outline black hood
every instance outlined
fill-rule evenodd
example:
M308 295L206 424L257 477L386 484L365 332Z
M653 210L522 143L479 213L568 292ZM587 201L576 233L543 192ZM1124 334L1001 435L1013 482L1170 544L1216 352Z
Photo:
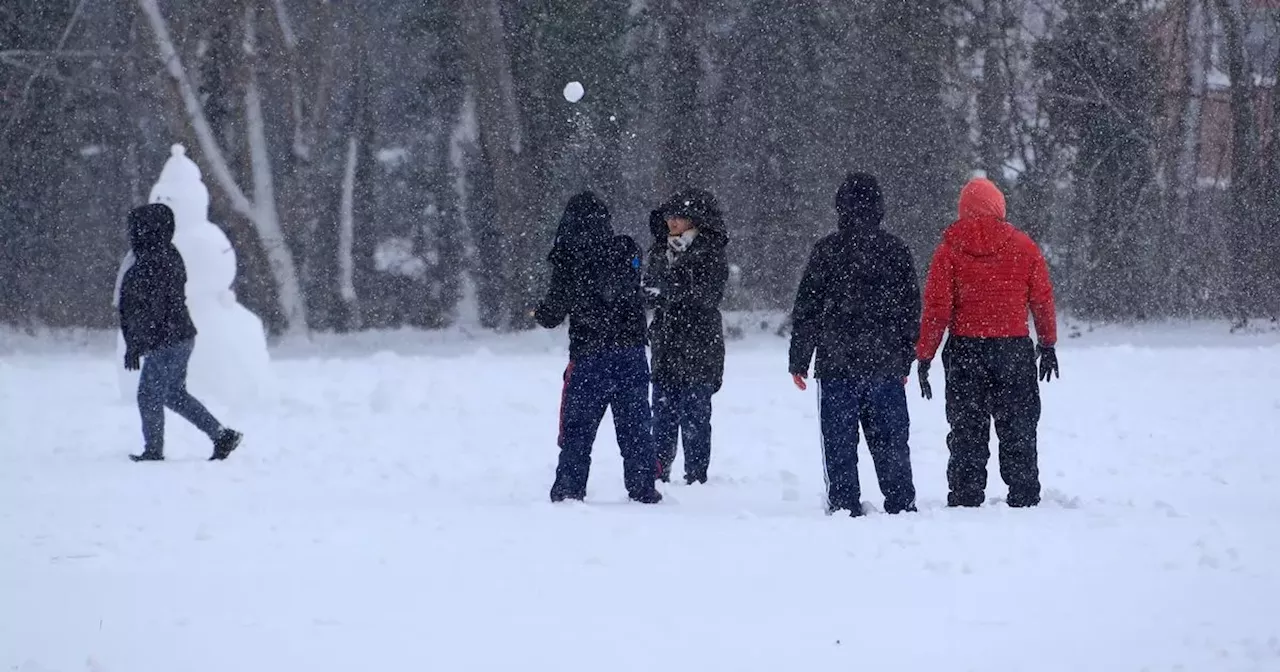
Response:
M586 250L600 246L612 236L611 214L606 204L591 191L584 191L569 199L558 225L555 240L549 258L553 260L569 255L576 256Z
M128 215L128 228L130 244L135 256L140 257L162 250L171 245L175 230L174 216L172 210L164 204L149 204L132 209Z
M841 230L879 227L884 216L883 196L877 180L874 176L867 173L856 172L848 174L836 194L835 205L838 216L838 225Z
M710 191L694 188L686 188L671 196L659 209L652 212L650 216L650 231L656 240L663 240L669 235L664 219L669 216L678 216L690 219L698 230L700 235L722 242L728 242L727 230L722 211L717 199Z

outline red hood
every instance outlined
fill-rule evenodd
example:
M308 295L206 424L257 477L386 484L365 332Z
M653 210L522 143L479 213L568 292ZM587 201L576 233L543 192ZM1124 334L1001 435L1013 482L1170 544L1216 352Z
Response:
M966 185L960 195L958 218L944 233L944 240L956 249L972 256L987 256L1000 250L1010 239L1016 230L1005 219L1006 213L1004 196L990 180L983 178L975 178Z

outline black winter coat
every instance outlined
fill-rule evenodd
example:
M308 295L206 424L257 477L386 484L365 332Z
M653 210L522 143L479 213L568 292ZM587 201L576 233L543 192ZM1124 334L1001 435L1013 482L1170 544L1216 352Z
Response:
M183 259L172 241L175 229L173 212L164 204L150 204L136 208L129 213L128 221L130 242L134 257L133 265L124 272L119 299L120 322L127 350L140 356L159 349L193 339L197 332L186 305L185 288L187 278Z
M919 332L921 308L919 287L911 252L899 238L879 228L879 215L869 215L858 218L842 218L840 230L816 243L799 286L792 315L792 333L790 351L790 374L806 374L816 350L816 378L883 377L907 377L914 358L914 343Z
M678 194L650 215L650 228L654 239L644 281L654 315L649 331L652 355L652 380L662 383L711 385L718 392L723 383L725 352L722 315L719 309L729 274L726 250L728 239L722 215L713 195L699 190L689 190ZM688 216L699 232L687 249L669 261L665 217L669 214Z
M606 205L590 192L583 192L570 200L560 221L554 246L548 258L552 271L548 292L535 310L534 319L543 328L555 328L569 318L570 358L575 359L609 351L646 345L645 306L642 290L641 250L631 237L612 234L610 213Z

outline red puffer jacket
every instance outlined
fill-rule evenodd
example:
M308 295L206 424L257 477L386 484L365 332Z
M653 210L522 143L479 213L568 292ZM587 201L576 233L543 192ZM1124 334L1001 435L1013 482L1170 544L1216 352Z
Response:
M992 182L984 178L975 178L962 189L959 205L959 219L946 230L931 262L924 291L924 312L916 352L918 360L932 361L946 331L957 337L1025 337L1029 335L1028 310L1033 317L1040 345L1053 346L1056 342L1056 319L1052 287L1045 259L1032 239L1006 222L1005 197Z

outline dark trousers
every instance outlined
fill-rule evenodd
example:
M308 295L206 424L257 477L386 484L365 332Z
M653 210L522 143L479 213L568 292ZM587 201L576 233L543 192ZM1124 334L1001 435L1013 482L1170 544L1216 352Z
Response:
M946 383L946 413L951 428L947 440L950 456L947 471L949 489L948 506L977 507L984 502L989 457L990 428L993 421L999 442L999 466L1001 476L1008 488L1008 504L1015 507L1034 506L1040 502L1040 487L1037 457L1037 427L1041 411L1035 350L1031 338L953 338L949 339L942 356Z
M714 386L707 384L659 383L653 385L653 431L659 477L666 479L677 454L677 444L683 439L685 475L687 480L706 481L711 452L711 431L712 401Z
M915 495L909 445L910 424L905 389L902 378L861 378L818 380L818 392L828 506L829 510L848 510L857 516L862 512L858 465L859 424L863 428L884 500L885 511L892 514L915 509Z
M635 497L654 489L655 461L651 432L651 413L649 401L649 367L644 348L631 348L583 357L571 362L566 370L561 410L559 446L561 451L551 498L582 499L585 495L591 460L591 453L599 425L607 409L612 411L617 440L623 458L624 482L629 495Z
M194 345L193 339L182 342L152 351L144 355L137 395L137 401L142 423L145 451L162 453L164 444L165 408L172 410L214 440L222 429L221 425L202 403L189 394L186 388L187 369Z

